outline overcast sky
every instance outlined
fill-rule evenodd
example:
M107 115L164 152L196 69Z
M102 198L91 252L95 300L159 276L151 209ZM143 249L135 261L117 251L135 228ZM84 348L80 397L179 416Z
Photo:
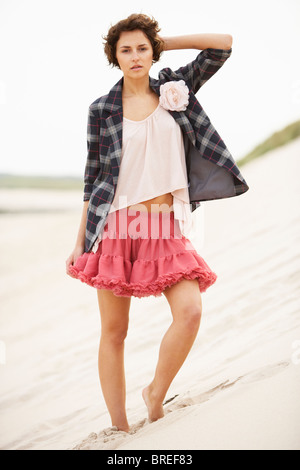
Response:
M197 97L236 160L240 158L273 132L300 118L300 65L299 56L300 34L300 0L253 0L246 2L239 0L194 0L184 1L153 0L146 2L139 0L115 1L87 0L0 0L0 120L1 130L0 153L0 172L35 174L82 176L86 160L86 130L88 106L95 99L107 93L122 76L121 71L109 67L103 52L102 37L112 24L132 13L143 13L154 16L159 22L162 36L167 36L197 33L230 33L233 37L233 53L220 71L198 92ZM151 76L157 78L158 71L164 67L178 68L194 59L198 52L194 50L164 52L160 62L151 68Z

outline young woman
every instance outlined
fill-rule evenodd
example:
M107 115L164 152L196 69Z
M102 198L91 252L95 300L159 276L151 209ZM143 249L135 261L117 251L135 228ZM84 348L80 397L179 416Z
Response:
M75 248L66 261L66 273L96 288L101 318L101 337L99 351L99 375L104 398L114 426L123 431L129 431L125 405L124 342L128 327L131 296L139 297L164 295L169 303L173 320L160 345L159 357L153 381L142 391L150 422L164 417L163 402L170 385L184 362L198 333L202 311L201 294L216 281L217 276L195 250L187 236L192 226L191 212L199 206L201 201L236 196L249 189L231 155L195 96L200 87L220 68L231 53L232 37L228 34L197 34L175 37L160 37L158 24L154 19L142 14L135 14L111 27L105 39L105 50L109 63L121 70L124 76L106 95L94 101L89 108L88 131L88 153L84 178L84 206ZM161 70L158 81L148 76L153 63L158 61L162 52L175 49L196 49L201 50L194 61L174 72L168 68Z

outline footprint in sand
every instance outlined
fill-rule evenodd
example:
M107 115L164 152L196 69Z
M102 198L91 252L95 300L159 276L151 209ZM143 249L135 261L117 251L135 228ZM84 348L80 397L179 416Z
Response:
M177 395L165 401L164 405L171 403L165 410L165 414L187 407L206 402L220 392L234 386L239 383L244 384L255 382L258 382L281 372L291 365L289 362L282 362L280 363L272 364L250 372L244 375L231 380L227 380L219 384L213 388L196 396L189 396L189 391L186 396L181 396ZM115 449L127 439L135 434L147 424L149 424L149 419L144 419L130 426L129 433L118 431L118 428L114 426L103 430L98 434L92 432L88 437L75 447L72 450L88 450L92 449L97 450L111 450Z
M74 447L73 450L112 450L116 448L127 439L132 435L138 432L148 422L147 418L136 423L130 427L129 433L121 431L115 426L110 427L103 430L98 434L92 433L85 439L79 444Z
M175 402L166 409L166 413L178 410L182 408L199 404L203 403L209 400L218 393L224 390L232 387L239 383L244 384L260 381L268 378L281 372L287 368L291 364L288 362L282 362L280 363L272 364L261 368L257 370L247 373L243 376L238 377L232 380L228 380L221 383L215 387L211 389L196 396L188 397L183 397Z

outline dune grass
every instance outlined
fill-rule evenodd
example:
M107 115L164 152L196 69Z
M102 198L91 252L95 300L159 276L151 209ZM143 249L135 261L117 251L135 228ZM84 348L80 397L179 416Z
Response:
M286 144L296 138L300 136L300 120L299 120L287 126L283 129L274 133L268 138L256 147L249 153L245 156L238 160L238 165L241 166L263 155L268 152Z
M83 190L83 186L84 187L82 178L72 177L40 176L14 175L12 174L0 174L0 188L27 188L38 189L61 190Z

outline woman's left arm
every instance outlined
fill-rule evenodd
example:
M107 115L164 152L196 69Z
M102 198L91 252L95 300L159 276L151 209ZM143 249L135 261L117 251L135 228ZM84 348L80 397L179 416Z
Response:
M196 49L201 51L193 61L182 67L177 70L173 71L168 67L160 71L159 77L167 81L174 80L184 80L192 92L196 94L201 87L221 68L227 59L231 56L232 50L232 36L228 34L204 34L198 34L181 36L167 37L159 37L164 43L164 50L189 49Z
M209 48L226 50L230 50L232 46L233 37L229 34L199 33L201 34L186 35L182 36L166 37L161 37L164 43L164 50L166 51L170 50L185 49L192 49L203 50Z

